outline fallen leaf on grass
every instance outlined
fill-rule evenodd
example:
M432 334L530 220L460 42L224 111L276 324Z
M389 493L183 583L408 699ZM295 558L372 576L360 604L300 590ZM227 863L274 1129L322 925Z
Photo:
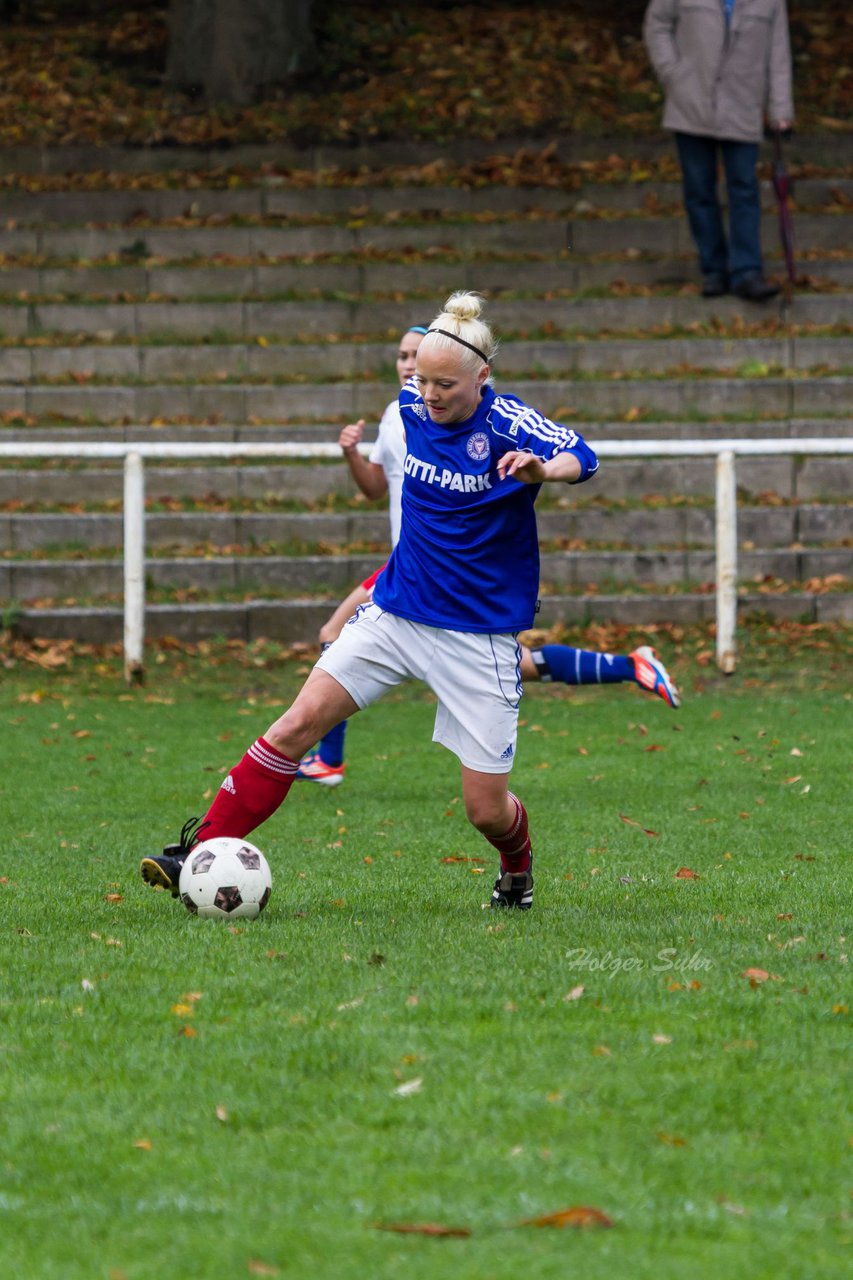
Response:
M560 1228L570 1227L578 1229L587 1228L609 1228L615 1225L613 1220L605 1213L597 1208L590 1206L573 1206L566 1209L522 1221L519 1226L551 1227Z
M134 1148L148 1151L152 1150L152 1142L146 1138L137 1139L133 1144Z
M383 1223L379 1222L372 1224L374 1229L402 1234L414 1234L440 1238L469 1238L472 1231L466 1227L453 1227L435 1223Z
M658 1131L656 1137L661 1143L675 1147L685 1147L687 1144L686 1139L677 1135L673 1135L663 1131Z
M643 833L650 837L656 837L660 834L656 831L643 827L642 824L623 814L619 814L620 820L627 824L638 828L643 831Z
M675 874L674 878L686 880L698 880L700 877L698 873L686 867L681 867Z
M250 1259L247 1264L247 1269L250 1275L267 1276L276 1276L280 1274L280 1269L272 1265L256 1259Z
M466 863L485 864L485 859L470 856L460 855L449 855L441 857L440 861L445 864L460 863Z
M563 998L564 1002L570 1002L575 1001L581 998L585 989L584 985L578 985L571 989Z
M779 975L775 975L759 968L750 967L743 972L741 976L747 978L752 986L754 987L768 980L777 981L781 980Z

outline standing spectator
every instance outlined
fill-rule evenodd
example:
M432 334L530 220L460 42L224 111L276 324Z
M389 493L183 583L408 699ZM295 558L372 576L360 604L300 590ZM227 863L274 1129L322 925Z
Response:
M716 297L728 292L758 303L777 295L779 288L764 279L760 242L761 205L756 163L766 115L771 128L782 131L790 129L793 120L792 73L786 0L651 0L644 18L644 38L649 57L666 94L663 125L674 131L683 177L684 200L703 275L703 297ZM729 204L729 237L727 241L717 194L717 148L722 152Z

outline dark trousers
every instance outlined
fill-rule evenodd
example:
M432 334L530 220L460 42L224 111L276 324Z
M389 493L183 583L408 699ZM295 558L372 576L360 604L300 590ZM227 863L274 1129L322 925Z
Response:
M761 202L756 167L759 146L755 143L721 140L677 131L675 135L682 172L684 201L692 234L697 247L703 275L718 274L736 288L748 276L763 273L760 239ZM729 235L727 242L717 190L717 149L722 153L728 195Z

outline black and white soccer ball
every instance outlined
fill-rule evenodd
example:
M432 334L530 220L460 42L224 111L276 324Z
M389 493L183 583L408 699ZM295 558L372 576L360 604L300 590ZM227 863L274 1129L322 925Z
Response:
M202 917L219 919L256 918L265 907L271 894L272 884L271 872L265 856L257 847L245 840L231 837L218 837L201 842L194 847L183 864L179 884L180 898L189 911Z

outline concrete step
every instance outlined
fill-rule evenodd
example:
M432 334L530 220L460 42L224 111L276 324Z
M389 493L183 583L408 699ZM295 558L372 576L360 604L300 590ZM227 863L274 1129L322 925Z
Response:
M241 547L248 550L265 543L326 543L333 547L367 541L383 548L388 544L389 530L387 510L379 507L343 513L301 513L281 512L259 513L185 512L167 513L149 512L146 516L146 541L148 549L155 553L164 546L206 544L221 548ZM113 549L119 552L123 545L123 519L121 514L100 512L83 514L52 513L0 515L0 552L27 552L53 546ZM795 519L772 524L784 535L784 526L798 527ZM815 507L816 511L833 512L832 507ZM794 512L794 508L773 509Z
M276 595L324 594L341 598L383 564L382 553L343 555L149 557L146 562L146 580L151 590L197 591L209 597L221 593L271 594ZM583 590L605 585L685 587L691 584L715 582L715 558L713 550L643 550L631 551L600 551L542 552L540 574L544 594L568 589ZM56 599L120 596L124 585L121 559L55 560L4 560L0 561L0 598L29 603L45 597ZM803 582L836 574L849 579L853 558L849 548L825 548L740 550L737 569L742 582L778 579L787 582Z
M201 464L146 466L146 495L151 501L177 498L208 499L215 495L219 500L321 502L335 496L354 498L357 492L345 464L315 462L310 464L213 466ZM598 474L577 491L581 499L636 500L650 495L700 497L712 497L715 490L715 462L713 457L625 460L607 459ZM850 497L853 460L849 457L795 456L743 457L737 463L737 483L742 495L770 493L807 502ZM73 470L42 468L0 470L0 503L18 502L62 505L74 502L99 503L122 500L123 480L120 466L82 465Z
M575 179L551 186L504 186L490 183L480 187L456 185L290 185L281 177L258 175L236 188L212 187L68 191L11 191L4 193L3 208L5 218L27 227L93 223L104 225L143 220L158 221L185 217L314 218L325 216L356 218L405 214L520 214L528 210L579 211L604 210L638 210L681 204L681 182L650 179L642 181L585 182ZM797 208L813 208L853 199L853 178L839 177L796 178L793 195ZM770 212L776 209L776 198L769 179L761 182L762 205Z
M0 336L37 338L52 334L93 335L102 339L180 336L216 342L228 338L387 335L391 341L425 309L425 301L290 301L26 303L0 304ZM706 325L716 319L726 326L761 323L777 318L788 324L829 326L850 323L853 301L847 293L797 293L788 305L781 297L761 306L731 297L707 301L695 295L663 294L644 296L494 299L489 305L489 320L499 335L578 330L587 333L605 329L615 333L666 326Z
M398 292L441 291L450 285L475 287L492 295L510 291L574 291L604 287L614 281L637 285L678 285L698 281L695 253L643 254L631 250L599 258L565 253L545 261L530 256L497 254L491 258L445 261L401 256L401 261L379 261L369 256L341 257L336 261L292 261L271 263L262 258L235 263L214 259L169 263L89 262L62 266L6 265L0 283L4 295L119 297L126 294L145 299L148 295L173 299L238 298L294 292L309 296L312 292L377 294ZM799 262L800 273L842 285L850 280L853 257L813 257ZM784 271L778 247L773 240L764 249L770 274Z
M32 383L74 375L115 380L128 379L155 382L165 379L279 378L283 377L340 378L375 377L387 371L390 381L393 350L388 343L273 343L265 347L256 343L156 345L149 344L0 347L0 383ZM757 338L694 335L677 337L508 340L502 343L496 363L502 376L535 373L660 371L685 366L722 370L761 365L803 370L819 366L832 368L853 367L853 335L805 335L796 332Z
M330 602L313 599L283 601L263 600L233 604L173 604L149 605L146 611L146 637L153 639L171 636L186 642L219 637L249 641L266 638L286 643L313 643L330 610ZM638 594L554 595L543 597L536 627L585 625L592 622L612 622L638 626L669 622L687 625L714 620L714 594L702 593L648 593ZM72 607L24 609L17 626L23 635L73 639L96 644L117 643L123 636L123 617L120 607ZM756 616L828 624L853 621L853 593L801 591L756 593L744 590L739 599L739 618Z
M326 544L331 548L371 542L382 548L388 543L388 518L385 509L373 508L345 513L295 513L149 512L146 517L146 541L149 552L162 555L164 547L203 545L225 549L238 548L249 554L264 544ZM605 508L541 510L537 519L542 541L562 539L604 544L628 544L635 547L676 546L708 549L714 546L714 514L711 506L636 508ZM786 506L741 506L737 515L740 544L770 549L817 543L853 543L853 505L806 503ZM113 549L119 555L123 544L123 521L121 513L0 514L0 552L13 556L54 547Z
M150 500L161 501L177 498L253 501L290 501L312 503L339 496L354 498L357 492L345 463L317 463L282 467L229 465L145 466L146 495ZM120 502L123 492L121 465L96 465L82 465L73 470L52 468L0 471L0 502L22 501L57 505L72 502Z
M566 250L584 254L633 250L669 255L695 252L686 218L680 211L664 216L593 217L574 212L568 221L559 211L548 211L540 216L459 221L427 219L401 224L350 223L306 226L270 225L227 225L99 227L4 227L0 232L0 252L13 256L40 255L61 260L68 258L95 259L112 254L185 260L199 256L279 257L407 251L456 253L466 255L494 252L557 255ZM797 244L802 249L850 249L849 220L842 215L802 213L796 217ZM779 235L776 215L766 212L762 219L763 244L775 244Z
M0 414L66 419L87 418L97 422L153 420L186 416L193 419L299 421L310 415L328 420L378 419L390 398L387 382L341 382L317 384L252 385L214 384L0 386ZM840 414L850 410L852 379L845 376L796 376L618 378L583 376L573 379L513 380L510 388L518 397L559 421L578 415L589 417L647 413L673 417L754 414L758 416L799 416L818 413Z
M234 592L288 594L312 593L343 597L360 581L376 570L383 561L381 553L366 555L340 556L230 556L150 558L146 562L146 580L151 589L199 590L207 594ZM28 601L42 597L104 596L123 592L122 561L94 559L66 561L0 561L0 598Z
M0 151L0 175L70 175L110 173L132 175L241 172L265 169L271 172L310 171L327 181L330 170L341 170L349 174L402 167L469 165L488 160L490 173L500 161L522 164L527 157L534 165L545 148L540 140L521 135L515 138L483 139L468 137L447 141L395 140L348 144L323 144L305 147L276 143L205 147L171 146L124 147L75 144L60 146L23 146ZM648 135L607 137L576 134L559 135L548 140L548 154L561 165L595 161L613 155L622 162L662 160L675 161L671 134L663 131ZM853 165L853 135L828 131L817 134L797 133L785 146L788 165L841 167Z
M577 253L542 262L525 258L446 262L423 260L392 262L363 261L217 264L149 266L102 265L57 267L9 266L0 275L0 291L8 299L67 297L109 300L159 298L179 300L227 299L251 300L293 292L308 298L312 293L365 295L433 293L438 300L454 288L471 288L495 298L506 292L577 292L605 288L614 284L655 288L698 287L699 273L694 253L679 255L614 256L613 260L586 260ZM811 280L841 288L853 286L853 258L816 257L799 262L798 272ZM784 274L784 264L771 243L765 256L768 275L780 277ZM434 303L413 304L429 310Z

